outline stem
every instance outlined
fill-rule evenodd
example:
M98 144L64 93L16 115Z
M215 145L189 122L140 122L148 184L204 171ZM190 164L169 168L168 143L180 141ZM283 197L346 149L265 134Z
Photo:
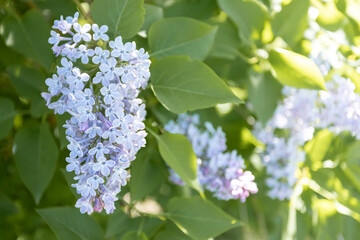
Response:
M93 23L93 21L89 15L81 5L81 2L78 0L73 0L73 1L77 6L79 10L86 20L87 20L91 23Z

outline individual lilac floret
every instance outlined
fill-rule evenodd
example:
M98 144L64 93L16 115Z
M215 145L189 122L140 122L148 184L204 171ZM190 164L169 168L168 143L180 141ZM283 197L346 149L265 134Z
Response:
M257 184L254 182L255 178L250 171L244 171L245 165L243 158L234 151L230 152L226 152L226 138L221 128L215 129L211 123L205 122L205 129L200 129L199 115L190 116L182 113L176 121L171 121L165 125L165 129L172 133L184 134L190 141L197 157L198 169L197 175L200 183L202 186L213 193L215 197L222 200L239 199L243 202L249 197L250 193L254 194L258 192ZM174 183L180 185L185 184L176 173L170 169L170 175L169 179Z
M115 208L114 201L119 200L116 196L127 183L129 177L128 170L131 161L135 159L136 154L140 148L146 145L145 139L146 135L144 122L146 113L144 103L138 98L141 88L146 88L150 75L149 69L150 63L149 56L144 49L136 50L135 43L129 43L133 48L127 50L127 58L110 56L110 50L101 48L97 41L100 40L105 41L109 40L106 34L108 27L94 24L91 29L89 23L82 26L77 23L79 15L77 12L74 17L61 18L55 21L49 40L55 55L61 55L61 63L57 68L57 73L45 81L49 91L42 94L48 107L58 114L69 113L72 117L67 120L65 125L67 138L69 142L68 147L70 154L66 159L68 163L66 170L70 172L75 172L76 183L72 185L81 196L76 203L76 207L80 208L80 212L91 214L94 210L100 212L105 209L106 213L112 213ZM131 68L131 79L119 70L125 68ZM91 57L93 63L89 64Z

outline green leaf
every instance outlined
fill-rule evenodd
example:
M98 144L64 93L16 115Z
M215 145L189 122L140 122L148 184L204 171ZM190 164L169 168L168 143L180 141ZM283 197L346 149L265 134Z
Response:
M110 216L107 227L105 237L108 238L114 237L118 239L122 238L127 232L135 231L139 229L139 228L142 223L142 230L149 238L156 233L158 229L162 226L163 222L156 218L143 217L129 218L129 216L120 210Z
M47 123L43 123L41 124L35 124L24 127L17 132L14 139L13 152L19 173L25 185L33 195L36 202L38 204L43 193L49 184L53 176L55 170L59 152L55 142L51 134Z
M249 45L254 40L258 40L261 38L261 34L264 28L265 21L268 17L267 9L260 1L252 0L217 0L220 7L234 22L238 29L239 36L245 43Z
M100 25L107 25L109 28L109 33L113 35L113 37L121 36L125 39L128 39L136 35L139 31L144 21L145 9L143 8L143 4L144 0L95 0L91 6L91 10L92 16L95 22Z
M321 73L316 64L306 57L302 55L283 49L278 48L270 51L269 54L269 61L274 71L274 76L281 84L299 88L303 88L319 90L326 90L325 86L325 82L323 77Z
M334 139L334 134L327 129L322 129L324 130L319 131L311 141L307 142L304 148L307 155L307 156L311 162L311 164L312 170L316 171L318 169L322 167L323 167L323 159L324 161L326 156L328 152L328 151L332 144Z
M158 21L152 25L149 31L149 44L151 51L151 56L154 57L159 58L171 55L188 55L192 58L202 60L208 55L213 45L217 28L193 19L182 17L177 17L175 18L164 19Z
M154 240L170 240L168 239L175 240L191 240L191 238L185 234L173 223L169 220L170 221L167 221L162 230L155 236Z
M206 108L214 106L220 103L226 103L230 102L235 103L240 103L241 101L230 89L213 71L213 70L203 63L197 60L190 61L189 57L183 56L169 56L157 61L152 64L151 72L152 74L151 79L152 89L157 98L166 108L175 113L181 113L186 111Z
M129 232L122 237L121 240L148 240L147 236L143 233L139 232L132 231L134 232Z
M155 154L154 148L152 146L148 146L140 150L137 154L137 158L132 162L131 167L131 181L129 182L130 190L131 201L135 201L140 200L149 194L157 188L161 183L162 179L162 175L161 166L155 163L152 159L158 156L158 154Z
M24 54L38 62L42 65L48 70L50 70L53 60L53 55L48 41L50 30L48 23L44 16L37 11L33 10L29 10L21 19L13 15L5 17L0 26L0 34L3 38L7 46L12 48L20 53Z
M14 86L17 92L20 96L24 96L29 98L32 99L36 99L42 96L39 94L44 90L45 80L45 76L41 73L40 72L28 67L22 66L18 65L20 66L14 66L8 67L7 71L8 71L10 78L11 82Z
M37 211L39 214L51 228L59 240L103 240L103 233L99 225L89 216L85 214L81 214L79 210L71 207L55 207L57 208L38 209Z
M40 95L32 100L32 101L30 109L30 114L34 117L36 118L44 116L52 112L46 105L46 103L44 99Z
M2 218L9 215L15 214L19 212L19 210L15 203L6 195L2 193L0 196L0 217Z
M202 199L198 197L192 198L175 198L171 200L168 205L168 211L165 215L174 222L183 232L195 239L199 240L204 239L213 238L224 232L228 231L230 229L241 226L241 223L236 220L224 212L219 208L209 201Z
M323 7L322 6L319 10L319 15L316 19L316 22L322 27L326 29L331 31L335 31L342 27L343 27L344 24L346 20L346 16L341 12L338 10L334 2L330 1L325 3L324 2Z
M202 191L200 184L197 178L197 158L188 139L184 136L179 134L173 134L167 133L157 137L160 154L165 161L180 177L186 184L193 188L201 193Z
M16 114L13 102L10 100L6 98L2 97L0 97L0 139L1 139L7 136L12 128L15 115Z
M218 24L218 30L215 38L215 42L210 54L211 57L225 58L231 60L235 60L240 54L239 50L241 46L241 43L239 37L238 38L236 27L230 21L226 21L226 22Z
M281 93L282 85L277 82L271 75L269 72L265 73L260 73L254 70L249 71L249 76L248 95L251 103L252 103L255 113L264 126L272 116L274 112L281 97Z
M146 4L145 2L144 6L145 10L145 17L143 25L141 28L141 30L143 30L148 31L152 24L158 20L162 19L164 14L163 13L163 8L150 4Z
M287 5L278 13L274 17L271 22L272 29L277 36L281 36L288 44L293 45L300 41L303 36L304 32L308 26L308 9L310 5L310 0L294 0Z
M188 17L197 19L202 20L208 19L218 14L218 8L216 2L216 0L194 0L196 1L190 0L176 0L175 3L169 6L164 9L165 18L182 16L183 17Z

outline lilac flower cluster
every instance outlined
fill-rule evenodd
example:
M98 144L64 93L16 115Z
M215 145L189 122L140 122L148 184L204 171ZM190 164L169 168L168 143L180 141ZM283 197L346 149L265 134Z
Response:
M266 182L270 190L268 196L282 200L290 198L294 184L297 182L296 172L301 164L305 159L304 144L313 138L316 129L328 129L336 134L347 131L360 140L360 98L359 94L355 92L355 85L351 80L338 74L331 74L345 65L353 65L354 63L345 58L339 51L340 45L348 45L343 31L329 32L323 29L315 22L317 9L310 8L309 13L310 18L309 21L310 28L305 32L305 37L312 41L312 50L309 56L318 66L324 76L330 79L326 83L327 91L318 91L306 89L299 89L288 87L283 88L284 99L279 104L272 118L267 122L265 129L259 122L255 126L254 134L259 140L265 144L266 148L262 155L264 164L268 173L269 177Z
M143 122L146 114L145 107L141 99L137 98L141 88L145 88L150 76L149 68L150 64L149 55L142 49L136 50L135 42L123 43L120 36L108 43L109 38L106 33L109 28L105 25L101 26L85 24L81 26L78 22L79 13L76 13L74 17L61 18L55 21L49 42L56 56L61 56L60 64L57 68L57 73L45 80L49 91L42 94L46 101L48 107L58 114L69 113L71 117L64 126L69 144L70 156L65 159L68 163L66 170L75 172L77 183L72 185L82 197L77 201L75 206L79 208L81 212L91 214L94 210L100 212L104 209L108 214L113 212L115 208L114 203L117 199L116 195L120 192L122 186L126 185L127 180L130 176L126 170L140 148L146 145L145 137L147 134L144 130L145 126Z
M210 191L219 199L227 200L232 199L240 199L243 203L251 193L257 193L258 189L256 183L254 182L255 178L250 171L244 171L245 165L243 158L235 151L230 152L226 152L226 138L224 133L220 127L215 129L211 123L205 122L205 130L199 129L200 121L198 115L192 115L180 114L177 121L171 121L165 125L165 129L172 133L184 134L190 141L197 157L198 167L197 175L200 183L203 187ZM176 184L183 185L184 183L176 173L170 169L170 180Z

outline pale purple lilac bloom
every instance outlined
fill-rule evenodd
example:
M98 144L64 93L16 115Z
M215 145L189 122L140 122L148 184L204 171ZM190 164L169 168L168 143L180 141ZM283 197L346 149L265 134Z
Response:
M254 182L255 178L250 171L244 171L245 166L244 159L234 150L230 152L226 152L226 138L224 133L220 127L215 129L211 123L206 122L204 130L200 128L200 124L199 115L194 115L180 114L177 121L171 121L165 125L165 129L170 132L185 135L191 143L197 158L198 168L197 177L201 185L206 189L213 193L216 198L224 200L239 199L243 202L249 197L250 193L254 194L258 192L257 184ZM170 181L179 185L185 184L176 173L170 169Z
M100 212L104 209L108 214L113 212L115 208L114 202L118 199L116 195L121 191L121 187L127 185L127 180L130 176L127 170L139 149L147 144L145 140L146 135L144 122L146 113L144 103L138 98L141 88L146 88L150 75L149 69L150 63L149 56L143 49L137 50L134 42L124 45L132 47L126 49L127 58L110 56L113 49L102 49L99 45L97 40L108 41L107 31L108 27L86 24L82 26L77 22L80 14L76 13L74 17L61 18L55 21L49 42L56 56L61 55L61 64L57 68L57 73L45 81L49 91L42 93L48 107L58 114L69 113L72 117L67 120L65 125L67 138L69 142L68 147L71 155L65 159L68 163L66 170L70 172L74 170L76 183L72 185L81 196L77 201L75 206L80 208L80 212L91 214L94 210ZM133 69L133 77L130 82L128 77L118 70L126 65ZM95 65L89 63L90 58Z

